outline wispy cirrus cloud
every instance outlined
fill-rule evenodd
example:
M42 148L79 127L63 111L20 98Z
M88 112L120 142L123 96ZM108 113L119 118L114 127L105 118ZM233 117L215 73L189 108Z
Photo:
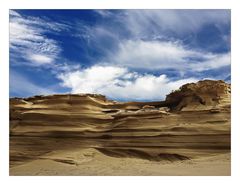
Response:
M143 36L151 32L153 35L157 35L168 32L176 33L178 35L184 34L195 33L204 26L212 23L218 25L224 25L230 24L230 10L179 10L167 9L162 11L156 10L127 10L125 14L126 20L128 27L134 34L139 36Z
M46 20L35 17L27 16L23 16L14 10L10 10L10 20L9 24L10 36L10 48L12 52L16 55L20 55L24 60L29 62L24 64L40 66L38 65L53 63L57 58L62 49L59 45L56 40L48 38L45 34L49 32L57 32L63 29L67 29L66 25L58 23L46 21Z
M207 10L208 9L195 10L187 9L189 10L179 9L172 9L138 10L133 9L131 10L126 10L118 11L113 13L113 10L95 10L96 13L105 18L113 18L115 23L117 23L113 25L117 28L120 26L127 30L133 35L130 36L137 38L156 38L166 36L175 35L184 35L193 33L195 34L203 27L210 24L214 24L220 29L222 29L222 25L229 25L231 20L230 16L231 12L230 10L213 10L215 9Z
M192 72L196 71L199 72L207 70L215 69L230 65L230 53L220 53L218 54L210 52L200 51L189 48L178 42L166 41L154 41L132 40L127 40L119 44L119 49L115 52L110 55L105 59L113 64L120 66L129 67L135 69L156 70L160 70L171 69L177 72Z
M230 33L226 31L230 24L230 10L125 10L113 12L112 10L95 10L96 13L108 20L114 20L107 23L103 22L91 27L85 26L83 34L87 40L89 47L96 49L104 55L101 60L95 62L107 65L114 65L124 67L128 67L132 69L153 70L172 70L176 73L185 74L191 72L195 72L199 73L210 70L216 70L225 67L230 66L230 53L229 49L230 43ZM207 35L203 32L204 40L196 40L203 36L198 34L203 30L214 29L208 26L213 24L215 33L219 35L215 40L211 40L214 35ZM226 51L216 52L217 48L225 47ZM191 40L190 44L184 40Z

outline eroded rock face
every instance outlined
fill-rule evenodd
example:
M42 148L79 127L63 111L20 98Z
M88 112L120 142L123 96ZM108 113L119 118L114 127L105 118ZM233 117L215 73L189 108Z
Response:
M222 153L230 151L230 97L231 93L230 86L222 81L214 81L207 80L184 85L177 91L173 92L167 96L166 101L152 102L131 102L123 103L109 100L104 96L100 95L88 94L38 96L27 98L10 98L10 162L13 166L23 163L28 160L32 160L37 159L50 151L65 150L80 148L94 148L107 155L114 156L145 158L148 160L163 160L166 158L186 159L196 158L205 155Z
M173 110L182 110L180 111L189 110L202 110L213 109L222 108L230 106L231 92L231 86L223 81L222 81L203 80L205 81L200 81L196 83L190 83L182 86L180 89L173 92L168 95L167 94L166 101L173 105L170 105Z

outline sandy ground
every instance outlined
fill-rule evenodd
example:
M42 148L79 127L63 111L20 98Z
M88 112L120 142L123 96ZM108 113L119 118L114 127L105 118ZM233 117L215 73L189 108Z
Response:
M227 176L231 175L230 154L228 153L213 155L209 157L203 157L196 159L180 161L152 161L134 158L118 158L105 155L94 149L80 149L82 150L68 151L69 152L64 151L52 152L43 156L39 159L35 160L16 166L10 168L10 175L14 175L19 176L23 175L32 176L49 176L53 175L66 176L184 176Z

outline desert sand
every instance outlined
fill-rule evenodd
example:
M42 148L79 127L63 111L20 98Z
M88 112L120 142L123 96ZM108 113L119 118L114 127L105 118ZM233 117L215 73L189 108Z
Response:
M44 96L36 96L28 98L10 98L10 175L227 175L231 175L230 142L230 134L231 126L230 122L231 86L222 81L203 80L196 83L187 84L166 96L166 100L157 102L119 102L108 100L104 95L90 94L68 94Z

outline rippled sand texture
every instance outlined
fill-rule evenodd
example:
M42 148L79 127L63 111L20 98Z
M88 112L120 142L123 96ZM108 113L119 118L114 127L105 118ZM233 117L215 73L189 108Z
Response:
M205 80L197 83L187 84L167 96L165 101L159 102L130 102L124 103L107 100L103 95L87 94L39 96L24 99L16 98L10 99L10 175L230 175L230 98L231 94L230 85L220 81Z

